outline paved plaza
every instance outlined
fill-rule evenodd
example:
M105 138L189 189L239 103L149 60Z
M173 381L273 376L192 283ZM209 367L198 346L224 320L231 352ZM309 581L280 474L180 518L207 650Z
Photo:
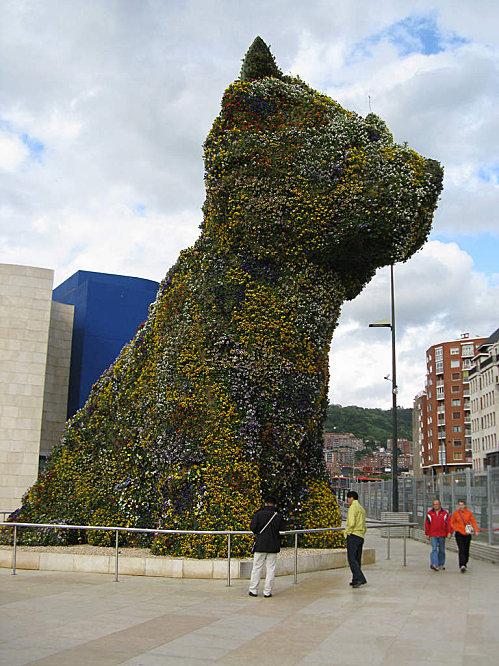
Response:
M444 664L482 666L499 664L499 570L495 565L472 559L469 573L462 575L457 569L457 554L449 553L446 572L433 573L428 570L428 545L408 540L408 568L401 567L402 541L392 540L392 560L386 561L386 542L371 530L365 544L376 547L378 562L365 568L369 585L354 591L348 586L349 572L343 569L301 575L297 586L291 577L278 578L272 599L248 598L246 581L235 580L230 589L220 580L184 580L124 576L117 584L110 575L23 571L14 577L8 569L0 569L0 663L11 666L31 663L46 666L115 665L199 665L212 663L241 665L336 664Z

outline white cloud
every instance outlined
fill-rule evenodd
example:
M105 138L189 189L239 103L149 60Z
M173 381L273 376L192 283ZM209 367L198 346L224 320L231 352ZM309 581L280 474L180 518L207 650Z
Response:
M29 151L19 138L16 136L1 132L0 135L0 170L10 172L15 172L23 162L29 155Z

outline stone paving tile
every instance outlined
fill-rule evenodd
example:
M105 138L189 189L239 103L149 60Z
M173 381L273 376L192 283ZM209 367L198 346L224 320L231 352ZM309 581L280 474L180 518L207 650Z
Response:
M124 577L116 584L109 575L24 571L14 578L8 570L0 570L0 664L8 666L35 664L42 666L113 666L118 663L133 666L224 664L266 666L378 664L454 664L458 666L486 666L499 663L499 568L474 559L466 576L459 573L452 553L446 571L434 575L428 568L428 545L408 541L408 568L401 567L401 543L392 538L392 560L384 559L386 543L371 530L367 542L377 548L378 563L365 568L369 585L354 591L348 586L349 572L343 569L300 575L298 586L293 586L291 577L278 578L273 599L248 599L246 581L236 581L229 590L223 581L214 581Z

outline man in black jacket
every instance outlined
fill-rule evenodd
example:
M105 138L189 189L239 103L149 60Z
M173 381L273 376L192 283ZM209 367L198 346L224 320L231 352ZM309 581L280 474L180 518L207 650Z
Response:
M250 528L256 536L253 565L249 590L249 596L258 597L258 589L262 567L266 563L266 575L263 593L264 598L272 597L272 587L274 580L277 554L280 550L280 542L279 531L284 530L284 521L281 514L276 510L276 500L272 497L267 497L263 508L257 511L252 518Z

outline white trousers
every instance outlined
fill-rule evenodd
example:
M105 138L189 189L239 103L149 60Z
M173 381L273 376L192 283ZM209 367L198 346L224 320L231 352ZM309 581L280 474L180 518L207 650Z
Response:
M265 595L270 595L272 592L272 588L275 576L275 570L277 555L277 553L273 553L255 552L254 555L249 591L254 594L258 594L258 588L261 575L261 571L265 563L266 566L266 575L263 593Z

